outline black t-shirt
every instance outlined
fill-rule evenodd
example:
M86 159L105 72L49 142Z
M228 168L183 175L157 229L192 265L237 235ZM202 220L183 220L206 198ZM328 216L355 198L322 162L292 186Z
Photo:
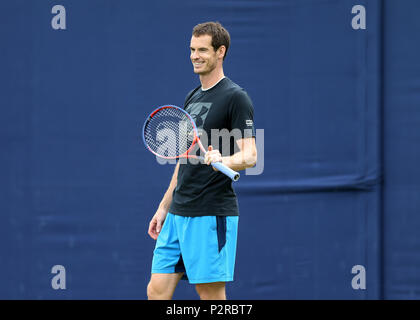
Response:
M195 120L202 144L206 150L210 144L221 152L222 156L232 155L240 150L235 141L241 138L256 136L253 121L253 108L251 100L245 91L231 80L225 77L213 87L204 91L199 87L190 92L186 98L184 108ZM174 214L185 216L204 216L208 215L227 216L235 216L239 215L237 198L232 186L232 180L220 172L214 170L211 165L202 164L197 160L181 159L177 180L177 185L173 193L173 199L169 211ZM191 154L204 156L197 147Z

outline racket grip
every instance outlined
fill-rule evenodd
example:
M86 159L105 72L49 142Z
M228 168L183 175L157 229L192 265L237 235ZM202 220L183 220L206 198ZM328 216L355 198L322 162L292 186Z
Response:
M239 173L233 170L226 166L221 162L215 162L211 165L227 176L234 181L236 181L239 179L240 175Z

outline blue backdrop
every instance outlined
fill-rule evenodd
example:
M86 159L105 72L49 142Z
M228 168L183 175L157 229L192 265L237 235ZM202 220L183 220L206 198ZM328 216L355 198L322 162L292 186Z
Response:
M417 39L420 27L416 14L420 7L417 0L305 0L177 1L163 0L148 2L130 0L48 1L10 0L0 2L0 299L145 299L154 242L147 234L148 224L169 183L173 165L160 165L141 143L141 128L146 115L157 106L164 104L182 105L186 93L200 83L189 61L189 43L193 26L208 20L220 21L230 32L232 41L224 66L225 74L248 91L254 103L256 128L265 130L259 137L260 148L259 161L265 165L260 175L244 175L235 186L241 207L235 282L228 284L228 299L351 299L420 298L419 230L420 158L420 49ZM66 290L53 290L51 267L62 264L66 270ZM353 290L351 269L357 264L366 268L366 290ZM54 5L63 5L66 11L66 30L55 30L50 23L56 14L51 12ZM353 30L354 5L366 7L366 29ZM177 299L197 298L194 287L182 281L174 294Z

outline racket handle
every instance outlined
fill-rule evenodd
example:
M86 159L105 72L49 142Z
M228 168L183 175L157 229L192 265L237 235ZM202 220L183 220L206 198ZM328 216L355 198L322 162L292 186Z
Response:
M211 165L227 176L234 181L236 181L239 179L240 175L239 173L233 170L226 166L221 162L215 162Z

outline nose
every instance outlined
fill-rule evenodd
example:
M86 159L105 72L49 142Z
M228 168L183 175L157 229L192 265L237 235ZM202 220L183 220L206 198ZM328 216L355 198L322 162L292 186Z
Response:
M194 60L198 58L199 57L197 51L195 50L196 51L192 51L191 54L191 59Z

